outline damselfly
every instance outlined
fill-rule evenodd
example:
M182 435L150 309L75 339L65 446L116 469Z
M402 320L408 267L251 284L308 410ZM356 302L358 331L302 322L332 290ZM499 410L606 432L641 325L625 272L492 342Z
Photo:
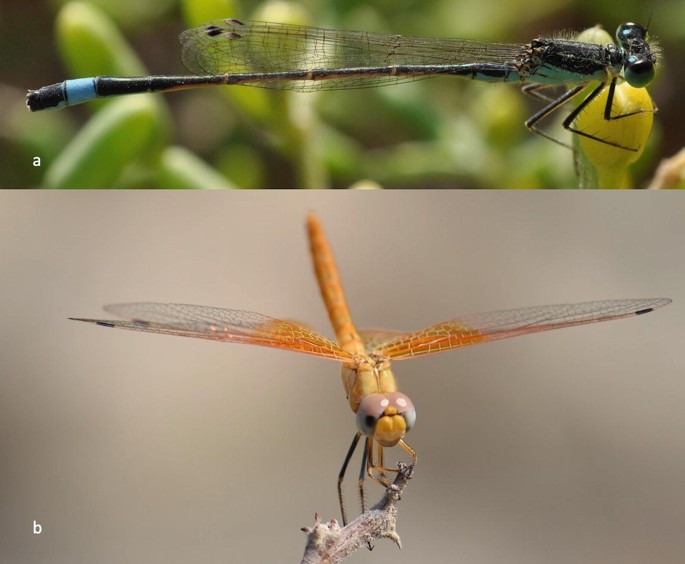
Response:
M614 120L654 109L642 109L625 114L611 115L614 92L618 80L624 80L637 89L645 87L654 79L658 51L647 42L647 29L638 23L621 23L616 32L617 44L602 45L557 37L535 39L527 44L510 44L467 39L443 39L381 34L363 31L342 31L294 25L263 22L244 23L236 19L223 19L185 31L180 36L183 64L196 76L96 77L69 80L27 92L27 106L32 111L69 106L100 98L146 92L165 92L212 85L245 85L302 91L364 88L444 75L451 75L479 81L524 83L523 91L548 103L524 123L528 129L558 143L555 138L537 127L538 122L579 94L592 80L600 83L563 121L564 128L580 135L621 148L618 143L573 128L574 119L607 86L609 91L604 111L604 120ZM568 85L568 90L556 99L546 96L545 89Z

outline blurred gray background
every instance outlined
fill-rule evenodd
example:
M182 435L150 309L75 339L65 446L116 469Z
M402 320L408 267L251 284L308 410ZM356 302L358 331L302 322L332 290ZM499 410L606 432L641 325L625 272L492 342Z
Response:
M244 309L303 321L331 336L309 261L303 221L308 210L319 212L335 250L354 317L360 326L413 330L464 313L530 305L610 298L672 297L675 304L644 317L530 336L394 364L396 375L418 408L418 423L407 440L418 452L419 465L400 506L401 552L387 540L352 557L354 562L576 563L680 563L685 556L685 377L685 262L682 257L685 221L681 194L401 193L13 193L0 193L0 447L0 561L11 563L74 563L299 562L306 540L299 527L311 525L316 511L325 519L339 516L334 481L356 425L344 398L336 362L265 348L110 330L66 320L70 316L103 317L102 304L131 301L183 302ZM31 534L34 519L44 527L41 536ZM349 488L348 507L356 508L354 488ZM378 500L382 490L371 487L370 500Z

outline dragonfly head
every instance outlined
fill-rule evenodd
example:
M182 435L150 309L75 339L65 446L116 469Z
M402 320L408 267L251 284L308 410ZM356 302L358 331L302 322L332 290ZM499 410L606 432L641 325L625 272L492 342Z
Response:
M365 435L373 438L383 446L388 447L396 445L414 425L416 418L415 408L409 397L400 392L393 392L386 394L373 393L364 397L360 403L356 416L358 429Z

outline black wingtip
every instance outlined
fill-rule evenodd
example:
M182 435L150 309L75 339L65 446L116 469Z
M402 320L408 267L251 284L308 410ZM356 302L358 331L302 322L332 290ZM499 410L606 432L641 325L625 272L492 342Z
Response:
M98 320L82 318L67 318L70 320L79 321L84 322L91 323L105 327L115 327L114 323L103 320Z
M649 308L648 308L641 310L635 312L635 315L641 315L654 311L654 309L655 308L651 307Z
M668 298L663 298L659 299L650 300L652 304L652 306L644 308L635 312L635 315L640 315L645 314L672 303L672 299Z

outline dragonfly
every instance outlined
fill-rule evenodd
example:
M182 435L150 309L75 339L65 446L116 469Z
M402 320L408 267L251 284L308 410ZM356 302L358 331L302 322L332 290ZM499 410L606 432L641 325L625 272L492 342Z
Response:
M365 476L386 487L390 487L390 478L399 470L384 466L384 449L399 445L413 466L417 460L416 451L405 442L406 433L416 424L416 410L410 398L399 390L391 368L391 362L415 358L482 343L556 329L643 315L670 303L671 299L620 299L522 308L456 317L413 332L382 330L358 330L353 322L332 251L320 220L311 212L306 221L312 260L320 292L336 336L335 342L297 322L274 318L257 312L197 305L157 303L130 303L105 306L105 310L122 320L70 318L105 327L245 344L259 345L302 353L340 363L343 386L349 406L355 415L357 429L339 472L337 486L343 523L347 524L347 515L343 500L343 484L348 465L359 443L364 442L358 483L362 514L365 510Z
M147 92L165 92L216 85L246 85L301 91L362 88L446 75L487 82L508 82L522 84L524 92L546 102L546 106L527 120L524 125L531 131L558 143L564 144L537 126L539 122L580 94L590 82L599 81L599 85L564 119L563 127L573 133L628 150L638 151L573 127L574 119L608 86L609 90L603 117L608 121L656 110L644 108L616 115L612 114L615 87L620 79L637 88L645 88L654 79L659 50L648 42L647 29L639 23L621 23L616 32L616 44L600 45L562 37L539 37L526 44L503 43L470 39L428 38L359 31L336 30L270 22L247 22L227 17L184 31L180 36L183 64L194 75L129 77L101 76L68 80L27 92L27 103L30 111L61 108L101 98ZM548 88L572 86L559 97L551 98L545 92Z

